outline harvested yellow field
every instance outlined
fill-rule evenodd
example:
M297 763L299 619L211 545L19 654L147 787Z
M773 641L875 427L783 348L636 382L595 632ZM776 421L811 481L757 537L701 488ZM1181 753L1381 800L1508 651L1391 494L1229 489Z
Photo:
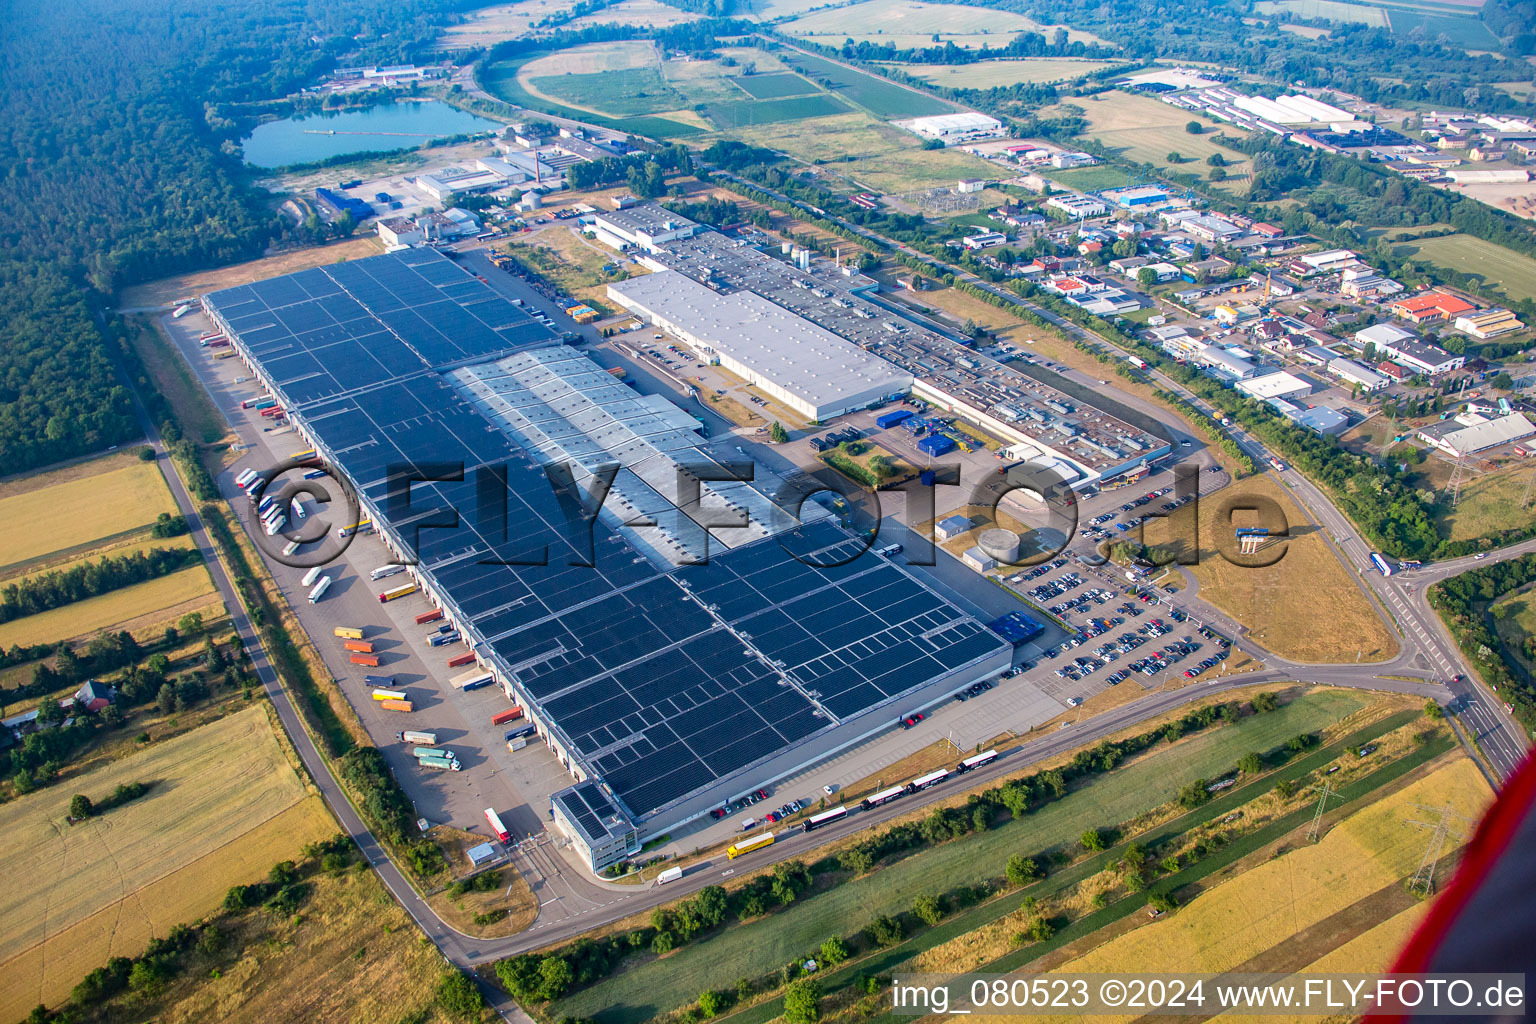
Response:
M1074 974L1122 971L1132 964L1137 972L1221 972L1231 970L1363 898L1412 875L1422 859L1426 838L1422 830L1404 824L1404 819L1424 815L1414 805L1451 806L1457 813L1475 818L1492 798L1481 775L1471 761L1460 756L1425 777L1367 806L1329 829L1320 842L1289 851L1203 893L1176 913L1122 935L1063 965L1060 972Z
M246 915L238 937L246 952L233 965L221 965L218 977L191 974L179 980L158 1000L159 1010L154 1019L166 1024L268 1024L272 1022L417 1021L423 1024L450 1024L454 1019L435 1006L434 989L447 965L370 871L350 871L338 877L315 876L315 891L296 919L273 923L267 914Z
M176 513L175 503L156 464L114 458L115 469L0 497L0 567L65 550L151 524L160 512Z
M1383 661L1397 655L1398 641L1353 577L1282 486L1269 477L1255 475L1200 500L1199 564L1189 569L1199 584L1199 596L1247 627L1253 640L1281 658L1300 662ZM1248 520L1230 509L1244 507L1244 498L1267 497L1280 505L1294 538L1286 541L1284 555L1272 566L1253 568L1232 564L1215 548L1218 540L1233 554L1236 525L1280 525ZM1145 532L1148 545L1173 540L1173 531L1182 528L1176 519L1150 522Z
M135 538L118 543L110 543L90 549L89 553L81 556L34 560L23 569L8 573L0 569L0 580L15 581L42 575L52 571L65 571L74 567L96 561L104 557L122 558L163 548L189 548L195 545L190 536L161 539L141 539L148 534L142 534Z
M531 79L568 74L587 74L660 65L660 57L656 45L648 40L628 40L587 44L561 50L557 53L535 59L522 66L518 75L519 81L526 89Z
M206 568L200 564L175 573L7 623L0 627L0 646L29 645L66 640L139 619L158 610L193 602L215 592Z
M86 974L116 955L134 956L155 936L164 936L173 926L190 922L214 910L224 891L203 883L206 878L224 886L262 879L276 861L295 858L304 844L334 835L337 826L319 796L307 797L241 836L239 841L214 851L55 934L2 964L14 995L0 996L0 1016L17 1019L38 1002L56 1003Z
M43 999L56 998L109 955L131 955L151 935L214 910L230 884L260 879L275 861L296 856L302 844L335 833L335 824L286 758L264 706L256 706L158 744L62 786L25 796L0 807L0 877L30 880L26 885L8 885L0 896L0 967L8 981L0 1015L15 1018ZM99 801L118 785L138 781L154 784L148 795L75 826L65 823L70 797L78 791Z
M1427 912L1430 903L1424 902L1398 913L1343 944L1299 972L1305 975L1316 975L1332 973L1368 973L1385 972ZM1219 1015L1218 1019L1226 1024L1272 1024L1273 1018L1230 1012Z

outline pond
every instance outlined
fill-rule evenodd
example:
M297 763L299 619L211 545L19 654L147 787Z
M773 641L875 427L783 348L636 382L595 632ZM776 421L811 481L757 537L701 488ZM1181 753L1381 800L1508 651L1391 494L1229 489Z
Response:
M363 110L309 114L261 124L242 143L246 163L258 167L275 167L315 162L352 153L415 148L429 139L501 129L502 123L467 113L440 101L388 103Z

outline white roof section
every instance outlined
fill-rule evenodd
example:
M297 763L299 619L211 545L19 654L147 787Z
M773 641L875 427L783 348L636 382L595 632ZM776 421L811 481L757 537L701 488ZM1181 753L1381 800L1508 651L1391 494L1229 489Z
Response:
M815 407L839 407L844 399L877 390L888 395L910 389L913 375L805 318L750 291L721 294L674 270L663 270L609 285L608 294L631 308L639 307L685 329L693 337Z
M603 506L603 517L653 558L673 565L706 557L706 525L745 512L749 518L747 527L715 526L710 540L733 548L769 535L777 528L797 525L792 517L776 508L762 488L773 489L778 479L758 471L754 482L698 480L696 493L686 489L680 479L679 466L705 467L716 462L704 448L695 418L660 395L640 395L572 347L555 346L456 369L447 376L478 407L542 464L563 463L572 467L576 482L590 496L598 466L617 463L620 467ZM655 526L627 527L623 524L650 520Z
M1000 127L1002 122L990 116L973 111L917 118L906 123L912 131L941 133L974 129L988 130Z
M1394 344L1418 337L1412 332L1391 324L1376 324L1356 332L1354 337L1363 344L1369 343L1379 347L1396 345Z
M1235 385L1236 389L1259 399L1285 398L1290 396L1309 394L1312 389L1308 383L1295 375L1283 371L1240 381Z
M1442 446L1458 454L1470 454L1505 443L1516 441L1536 433L1536 426L1523 414L1517 412L1475 424L1442 435L1438 440Z

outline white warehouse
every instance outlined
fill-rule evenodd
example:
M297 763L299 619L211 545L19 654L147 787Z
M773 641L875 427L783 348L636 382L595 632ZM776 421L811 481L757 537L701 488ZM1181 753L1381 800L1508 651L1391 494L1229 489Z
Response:
M703 356L718 363L811 420L824 421L911 389L914 376L884 359L753 292L741 291L723 295L674 270L663 270L606 286L609 297L627 310L672 333Z
M1006 133L1004 126L998 119L973 111L924 117L902 122L902 126L921 136L942 141L948 146L986 139L1003 137Z

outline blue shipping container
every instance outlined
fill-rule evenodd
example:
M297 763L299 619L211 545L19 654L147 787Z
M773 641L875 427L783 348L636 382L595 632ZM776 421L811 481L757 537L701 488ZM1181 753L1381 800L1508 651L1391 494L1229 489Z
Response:
M918 441L918 446L920 450L932 457L940 456L954 450L956 446L954 440L945 435L939 434L932 434Z
M913 413L909 410L897 410L879 416L875 421L877 427L881 429L885 429L896 425L912 417Z

